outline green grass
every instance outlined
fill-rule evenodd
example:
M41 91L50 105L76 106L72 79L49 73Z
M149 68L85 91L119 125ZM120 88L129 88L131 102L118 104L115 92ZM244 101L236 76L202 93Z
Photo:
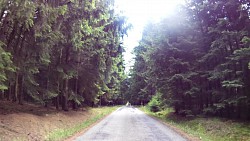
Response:
M119 107L104 107L100 108L94 108L90 109L93 114L93 116L92 116L85 121L74 126L70 128L64 129L60 129L56 130L48 135L47 137L46 135L46 141L56 141L65 139L71 136L72 136L78 132L83 130L84 129L85 129L96 122L112 112L118 108Z
M192 118L185 118L178 116L174 114L173 113L172 109L167 109L167 110L155 113L150 112L147 107L141 107L140 109L146 113L174 126L189 134L199 138L203 141L250 141L250 123L248 122L239 122L231 120L224 119L218 118L202 118L198 117Z

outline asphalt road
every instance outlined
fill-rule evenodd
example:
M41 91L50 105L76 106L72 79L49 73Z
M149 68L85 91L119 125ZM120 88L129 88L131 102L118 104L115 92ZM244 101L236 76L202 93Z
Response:
M136 108L130 107L125 107L125 106L118 109L99 123L90 129L81 136L80 136L74 140L77 141L186 141L186 139L182 137L172 130L165 125L154 119L148 116Z

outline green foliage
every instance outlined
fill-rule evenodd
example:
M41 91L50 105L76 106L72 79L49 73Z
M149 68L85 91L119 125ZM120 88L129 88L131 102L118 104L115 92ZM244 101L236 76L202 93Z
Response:
M7 87L6 82L8 79L8 78L7 74L11 72L14 72L15 70L15 68L11 59L12 57L10 53L5 51L4 50L1 46L5 46L4 45L0 40L0 90L4 90L8 89L8 85Z
M135 57L135 64L131 72L129 92L127 97L132 97L133 100L140 101L150 98L158 92L162 93L162 97L161 102L174 108L176 114L184 116L192 116L202 114L232 118L250 119L249 94L250 82L249 80L250 76L249 65L250 60L249 49L249 37L250 33L249 28L249 1L226 1L216 0L212 2L203 0L200 1L192 0L187 2L182 6L170 17L163 19L158 23L149 23L144 29L143 36L138 47L134 49Z
M223 81L222 83L222 87L231 88L239 88L243 87L243 84L241 80L234 80L232 81Z
M162 111L155 113L154 113L150 111L145 108L141 108L143 111L150 115L160 119L161 120L166 123L171 127L172 126L176 127L190 135L205 141L233 141L237 140L248 141L250 137L250 130L249 126L250 127L248 122L242 122L223 119L217 118L203 118L199 117L187 119L174 114L173 115L173 110L169 109L165 109Z
M30 98L43 104L57 103L57 108L60 103L63 110L68 110L68 103L73 103L73 105L80 105L84 103L89 105L96 104L100 101L100 97L108 92L108 101L120 95L120 82L125 79L122 54L123 50L122 43L122 38L129 26L126 22L126 18L114 12L113 5L109 0L99 1L73 1L69 2L57 0L53 1L46 1L18 0L16 1L0 1L0 8L1 14L0 21L0 32L5 34L0 34L0 90L4 90L7 95L7 99L22 102L23 98L30 101Z
M150 101L149 100L148 106L150 110L150 111L155 112L157 112L161 110L162 108L162 106L161 95L159 94L155 95L154 95Z

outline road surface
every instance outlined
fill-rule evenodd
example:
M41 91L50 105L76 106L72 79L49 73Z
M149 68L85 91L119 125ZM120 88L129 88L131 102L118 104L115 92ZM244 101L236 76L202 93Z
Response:
M81 136L77 137L74 141L186 141L186 139L182 137L172 130L165 125L154 119L148 116L136 108L130 107L125 107L125 106L118 109L99 123L90 129Z

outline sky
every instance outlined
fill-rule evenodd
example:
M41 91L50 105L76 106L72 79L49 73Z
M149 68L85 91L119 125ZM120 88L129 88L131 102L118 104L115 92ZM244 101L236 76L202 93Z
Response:
M143 28L146 24L149 21L154 22L158 22L162 18L170 15L174 13L176 5L183 3L184 0L116 0L116 3L118 11L123 11L123 14L128 17L128 22L132 24L133 28L129 31L128 32L128 36L125 36L124 41L124 45L126 52L124 53L125 65L125 72L129 72L130 67L133 66L134 61L133 58L134 57L132 53L134 47L138 45L140 40L142 36Z

